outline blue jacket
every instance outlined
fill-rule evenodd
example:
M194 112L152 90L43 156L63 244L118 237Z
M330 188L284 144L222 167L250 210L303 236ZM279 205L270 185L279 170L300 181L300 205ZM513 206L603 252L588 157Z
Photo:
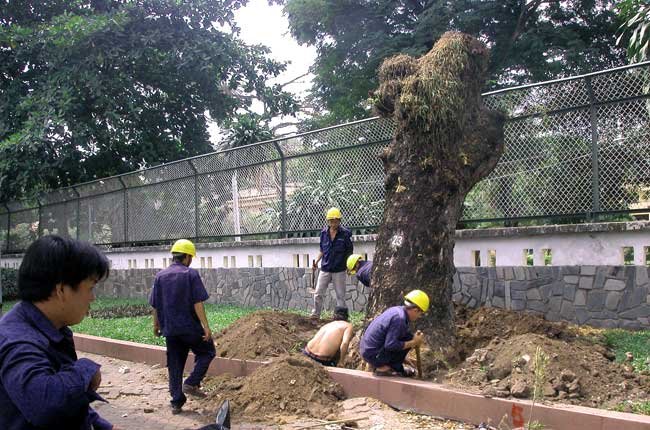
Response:
M373 261L359 261L359 267L356 272L356 276L359 281L366 287L370 287L373 264Z
M112 425L97 414L89 405L94 400L104 400L97 394L88 390L91 380L101 365L85 358L77 359L71 330L67 327L57 330L47 317L35 306L28 302L20 302L0 320L0 430L19 430L34 429L107 430L112 429Z
M321 261L321 270L324 272L341 272L346 270L346 263L348 256L353 253L353 244L351 240L352 233L347 227L339 226L337 233L332 241L329 234L329 227L325 227L320 234L320 250L323 254Z
M369 325L365 331L361 339L359 348L362 356L376 356L381 350L390 351L399 351L403 349L405 342L413 339L413 335L409 330L409 321L404 306L395 306L388 309L374 319Z
M203 329L194 309L195 304L207 300L209 296L197 271L179 263L175 263L156 274L149 300L150 305L156 309L163 337L198 334L203 334Z

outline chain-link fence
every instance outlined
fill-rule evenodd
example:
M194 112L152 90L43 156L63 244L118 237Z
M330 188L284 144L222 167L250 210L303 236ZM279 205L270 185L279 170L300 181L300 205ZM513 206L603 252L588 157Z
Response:
M371 228L380 224L384 201L383 172L379 154L392 138L394 127L392 120L374 118L202 156L58 190L44 196L34 203L12 202L0 205L0 243L5 252L20 251L40 235L54 233L106 245L160 242L181 238L209 239L268 234L276 236L290 233L311 232L322 229L324 213L329 206L341 207L348 227ZM505 154L492 174L477 185L467 197L463 219L469 221L562 217L566 218L592 216L607 213L650 212L650 62L597 73L483 94L486 106L507 112Z

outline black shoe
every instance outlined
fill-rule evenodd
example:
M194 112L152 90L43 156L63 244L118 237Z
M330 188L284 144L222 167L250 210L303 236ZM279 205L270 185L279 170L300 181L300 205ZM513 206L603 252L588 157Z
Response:
M182 391L184 394L199 398L205 398L206 394L202 391L200 389L198 386L194 386L186 384L182 384Z
M172 404L170 405L171 411L171 413L174 415L180 414L182 411L182 405L176 405Z

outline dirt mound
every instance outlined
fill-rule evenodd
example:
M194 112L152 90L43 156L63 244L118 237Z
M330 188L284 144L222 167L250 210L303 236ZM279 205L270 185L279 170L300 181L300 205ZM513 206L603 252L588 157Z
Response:
M246 378L237 378L227 375L205 379L204 389L208 394L207 398L201 401L208 410L216 409L223 399L230 399L233 410L233 416L238 419L259 420L271 419L286 415L308 416L316 418L324 418L336 412L337 402L345 397L342 388L331 380L324 367L305 357L296 355L277 358L270 363L259 368Z
M544 335L529 333L504 338L496 337L484 348L479 348L461 365L447 375L446 383L481 392L485 395L499 397L532 398L535 385L536 367L541 392L537 397L546 399L598 407L612 406L622 401L646 398L650 390L650 379L646 376L635 374L621 364L613 363L611 353L603 346L579 339L569 341L550 338ZM538 346L544 357L540 361L541 365L536 366L536 355Z
M244 359L264 359L279 356L298 351L315 333L323 322L313 321L308 318L293 313L273 311L258 311L243 317L216 336L217 353L222 357Z
M474 310L458 306L456 313L459 344L457 348L461 354L471 354L475 348L486 345L495 337L507 338L513 336L532 333L558 339L569 340L575 338L576 330L564 322L550 322L536 315L519 312L515 312L494 308L481 308Z

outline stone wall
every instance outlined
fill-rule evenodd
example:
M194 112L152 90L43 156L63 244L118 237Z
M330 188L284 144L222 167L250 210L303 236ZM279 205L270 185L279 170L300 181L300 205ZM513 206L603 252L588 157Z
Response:
M311 269L299 268L241 268L237 269L198 269L210 296L208 302L258 307L270 307L278 309L295 309L310 310L313 304L312 273ZM96 286L97 296L112 297L147 298L153 282L155 273L160 269L134 269L130 270L112 270L109 279ZM347 284L346 300L348 308L357 311L364 311L369 290L356 281L356 277L348 277ZM333 287L329 287L324 303L324 309L333 309L336 301Z
M535 313L553 321L561 320L598 327L640 329L650 329L650 299L649 268L644 266L586 266L534 267L459 267L454 277L453 300L471 307L488 306ZM313 293L310 268L242 268L238 269L199 269L210 296L209 302L282 309L311 309ZM134 270L113 270L109 279L97 286L97 296L146 298L158 269L138 269ZM349 309L364 311L369 290L356 281L355 277L348 277L346 299ZM333 309L335 302L334 290L330 286L325 302L325 309Z
M538 267L458 268L454 278L453 301L473 307L480 306L489 306L536 313L552 321L565 321L597 327L613 328L617 327L631 329L650 328L650 295L648 267L642 266L577 266L549 267Z

